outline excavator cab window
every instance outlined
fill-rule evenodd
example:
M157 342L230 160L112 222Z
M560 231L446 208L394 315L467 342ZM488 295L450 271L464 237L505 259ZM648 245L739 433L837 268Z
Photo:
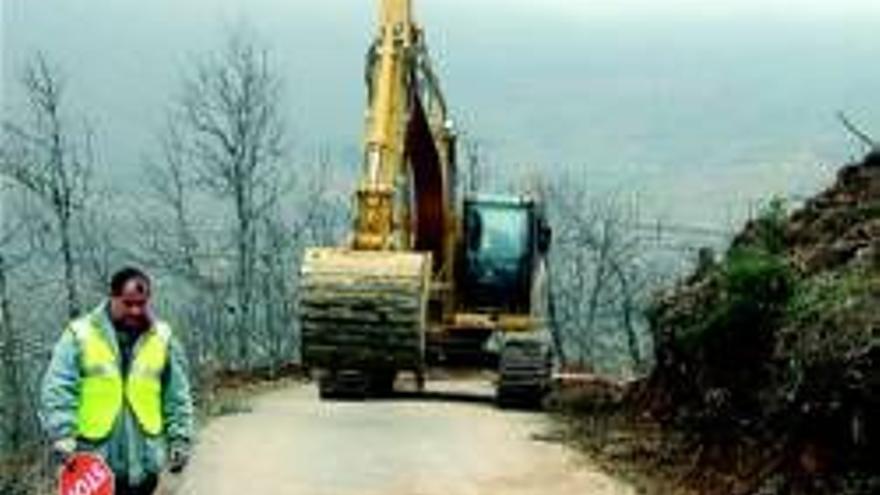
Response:
M469 200L465 208L465 222L464 285L470 301L481 306L499 307L508 305L519 306L526 300L528 293L525 289L528 285L533 254L532 208L528 203Z
M479 241L477 245L477 251L493 258L519 259L527 249L528 239L528 211L516 208L492 207L478 210Z

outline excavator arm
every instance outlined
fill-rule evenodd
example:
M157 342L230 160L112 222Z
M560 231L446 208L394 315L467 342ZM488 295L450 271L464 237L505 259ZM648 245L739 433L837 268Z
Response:
M416 30L411 15L409 0L381 0L380 32L373 51L374 60L368 68L368 91L369 97L367 114L364 173L357 193L354 248L371 250L406 249L406 227L403 221L407 214L404 203L395 201L395 191L404 173L404 128L406 123L409 87L407 79Z
M306 250L301 275L300 305L303 357L307 365L324 370L322 393L329 395L340 389L346 380L364 388L384 388L397 370L408 369L421 373L425 356L428 301L433 282L451 281L456 227L453 208L454 136L446 114L446 104L429 60L421 31L413 20L411 0L380 0L379 32L367 59L367 105L362 176L355 195L353 232L347 245L339 248L312 248Z
M378 36L371 51L367 70L368 108L365 126L364 169L356 197L353 248L361 250L410 250L431 251L439 267L450 250L444 244L452 231L449 224L451 217L454 136L447 115L445 100L431 66L420 28L413 22L411 0L381 0L380 27Z

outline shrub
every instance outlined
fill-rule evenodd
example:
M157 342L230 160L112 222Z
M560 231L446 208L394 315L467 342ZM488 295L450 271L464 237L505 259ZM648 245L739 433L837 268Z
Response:
M737 347L753 344L754 337L771 330L773 325L783 313L794 283L794 273L782 257L757 248L738 248L731 251L721 265L717 274L720 280L721 295L715 303L702 309L702 314L697 314L688 327L682 328L678 335L678 342L688 354L700 351L714 354L714 347L722 347L717 352L726 353ZM726 348L731 344L735 348Z
M784 199L778 197L774 197L762 208L755 222L755 227L757 231L756 248L763 250L771 254L780 254L784 252L786 247L785 226L788 214L786 204Z

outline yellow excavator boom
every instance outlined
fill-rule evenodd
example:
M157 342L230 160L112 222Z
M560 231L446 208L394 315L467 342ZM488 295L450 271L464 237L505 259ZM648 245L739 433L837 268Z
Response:
M380 0L379 32L368 56L367 75L368 97L364 139L364 164L355 199L353 232L348 246L306 249L301 272L300 309L304 361L333 375L327 379L338 385L345 370L357 370L371 388L384 387L397 370L406 369L420 373L424 362L428 301L430 295L434 252L452 253L435 242L419 249L418 229L429 233L442 243L448 241L444 213L451 205L448 196L436 192L447 178L442 171L447 155L436 148L449 141L444 127L445 105L427 61L419 30L412 19L411 0ZM331 393L332 387L321 387L323 392Z
M373 54L376 58L369 68L370 97L366 123L365 170L357 195L353 248L367 250L406 249L410 247L409 222L410 213L407 203L395 199L396 183L404 172L404 148L407 102L407 79L416 30L411 13L411 0L381 0L380 29Z

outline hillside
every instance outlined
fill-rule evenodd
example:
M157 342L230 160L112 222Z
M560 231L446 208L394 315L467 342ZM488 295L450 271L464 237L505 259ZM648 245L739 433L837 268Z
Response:
M880 396L880 261L880 154L874 152L860 162L842 167L833 185L788 215L779 201L772 201L759 217L747 224L720 261L706 255L689 279L657 298L651 312L652 329L657 343L657 368L639 397L661 423L685 432L700 448L695 464L714 467L731 479L752 478L733 485L759 487L755 493L877 493ZM733 452L742 452L742 459L732 458Z

